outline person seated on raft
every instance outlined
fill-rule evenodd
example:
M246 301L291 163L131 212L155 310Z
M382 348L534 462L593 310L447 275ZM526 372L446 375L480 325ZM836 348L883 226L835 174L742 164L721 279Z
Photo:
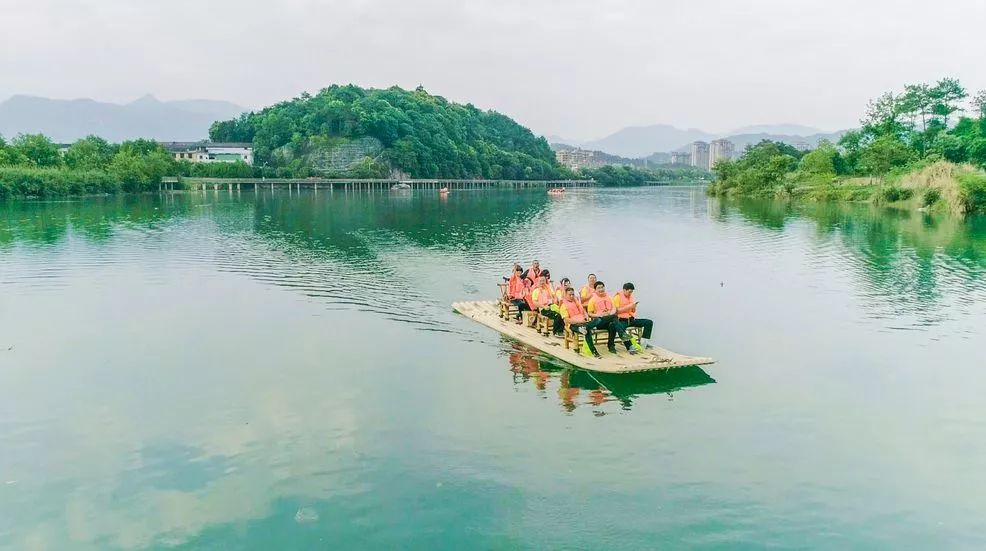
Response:
M538 286L534 288L531 295L532 301L537 312L546 317L552 319L553 325L553 332L555 336L563 336L564 322L559 312L552 308L556 303L556 299L554 293L547 281L548 270L543 271L538 279Z
M532 263L531 267L524 271L522 276L530 281L532 286L536 286L537 282L537 278L541 275L541 270L539 262L536 258Z
M525 280L522 276L523 268L519 265L515 265L512 276L508 279L507 298L518 308L516 323L521 324L521 320L522 312L526 310L531 310L526 300L527 292L527 288L525 284Z
M637 318L635 317L637 302L634 297L634 292L635 288L632 282L628 282L623 285L623 289L612 297L613 303L616 308L618 317L623 324L627 327L637 327L642 328L642 334L643 346L647 348L651 348L650 344L645 344L651 337L653 326L653 321L649 319ZM630 340L635 341L635 337Z
M567 288L571 287L571 283L570 279L566 277L561 279L559 286L555 290L555 295L557 303L559 304L563 301L565 296L565 292Z
M571 330L581 332L584 336L583 350L578 351L584 355L591 355L597 358L602 358L596 349L594 343L594 338L592 332L601 322L600 318L590 319L584 307L581 302L576 296L575 290L569 286L564 291L563 299L560 304L560 312L563 322L567 323Z
M580 299L583 305L587 305L588 301L591 299L595 292L595 284L597 279L595 274L589 274L587 280L587 284L581 288L579 293Z
M526 278L523 279L524 291L524 299L526 303L527 308L526 309L530 311L537 312L538 310L535 304L534 304L532 295L534 287L532 285L530 280ZM518 323L521 323L521 320L518 320Z
M637 349L629 339L625 326L617 316L615 307L612 298L605 292L605 284L598 280L595 284L595 292L588 302L586 308L591 317L602 320L598 323L598 328L608 330L607 348L610 353L616 353L615 342L615 337L618 332L621 339L628 352L632 355L637 353Z

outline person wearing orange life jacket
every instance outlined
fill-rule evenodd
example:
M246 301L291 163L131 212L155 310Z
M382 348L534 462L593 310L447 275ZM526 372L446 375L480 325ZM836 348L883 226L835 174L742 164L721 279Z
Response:
M565 297L565 290L572 285L569 278L561 278L559 286L555 290L555 295L557 303L561 303Z
M532 298L533 287L530 280L525 278L523 281L525 290L524 298L528 306L528 309L536 312L537 310Z
M589 274L587 280L587 284L582 287L579 293L580 299L583 305L586 305L595 292L595 284L597 279L595 274Z
M615 342L615 337L618 333L629 354L634 355L637 351L626 332L626 327L616 314L617 312L612 299L605 291L605 284L599 280L595 284L595 294L591 297L586 306L588 313L594 318L602 320L598 323L599 328L608 330L608 337L607 346L610 353L616 353Z
M541 270L539 262L536 258L532 263L531 267L524 271L523 277L527 279L531 282L532 286L536 286L537 282L537 278L541 275Z
M634 297L634 292L635 288L633 283L628 282L623 285L622 290L613 296L613 303L616 308L618 317L626 327L638 327L642 328L642 339L646 341L650 339L652 334L653 324L653 320L634 317L636 314L637 301ZM645 346L650 348L650 345L645 342Z
M522 276L523 268L519 265L515 265L513 272L508 281L507 294L510 301L517 306L518 310L516 319L516 323L520 324L521 320L522 312L526 310L531 310L526 299L527 291L524 278Z
M594 343L593 331L601 323L600 319L590 319L584 307L581 302L576 296L575 290L571 287L566 287L560 306L560 313L563 320L574 331L578 331L584 335L584 350L578 351L584 355L591 355L597 358L602 358L596 349Z
M534 308L543 316L552 319L553 325L553 332L555 336L563 336L564 322L559 312L550 308L557 302L554 293L546 279L545 275L548 271L544 270L538 278L538 285L532 291L531 296Z
M544 277L546 283L549 289L553 288L550 271L546 268L541 270L540 276ZM537 281L536 279L532 285L536 285ZM554 293L552 290L552 294L554 297Z

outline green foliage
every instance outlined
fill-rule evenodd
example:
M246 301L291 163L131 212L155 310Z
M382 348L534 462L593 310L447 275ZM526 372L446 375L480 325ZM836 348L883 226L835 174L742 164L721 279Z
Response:
M210 130L210 138L216 141L253 141L256 163L286 170L295 175L303 175L319 169L308 155L314 139L337 138L342 145L366 137L375 138L383 147L383 153L372 164L356 158L348 171L364 174L381 174L381 167L396 169L419 178L445 177L452 178L550 179L559 177L562 173L547 142L502 114L450 102L441 97L428 94L424 89L409 91L396 87L385 89L364 89L353 85L341 86L333 85L313 96L308 94L229 121L216 122Z
M986 174L978 173L971 173L958 176L959 186L960 198L965 213L979 213L986 212Z
M56 145L47 137L41 134L23 134L18 136L12 141L11 146L21 154L31 166L42 168L55 167L61 165L61 156Z
M857 168L861 173L878 176L886 174L893 168L903 166L915 158L915 152L896 137L891 135L884 135L877 138L860 150Z
M877 203L878 202L892 203L909 199L913 196L913 190L897 186L892 184L881 187L876 196Z
M69 147L65 154L64 160L67 167L74 170L105 170L109 165L116 151L115 147L109 144L105 139L91 135L77 141Z
M257 175L255 168L242 161L230 162L200 163L194 163L187 161L179 161L176 166L176 174L182 176L204 177L215 178L249 178Z
M780 191L792 191L791 186L787 186L787 174L795 169L798 165L801 152L786 144L766 140L748 147L739 159L718 162L714 169L716 181L710 188L710 193L717 194L764 195L775 195Z
M105 169L122 184L124 191L133 192L144 191L156 188L162 177L178 173L178 165L172 156L158 143L152 140L139 139L123 142Z
M986 119L986 90L981 90L972 98L971 105L975 114L977 113L979 120Z
M840 156L839 152L831 142L825 141L821 141L815 149L805 154L801 159L798 166L799 172L808 175L826 175L835 176L837 170L838 160Z
M369 157L364 157L349 170L351 177L369 179L378 178L376 179L386 178L389 174L389 170L387 166Z
M932 206L938 202L941 198L941 192L936 188L931 187L931 188L926 189L922 197L922 207L928 207Z
M7 144L1 135L0 137L0 167L11 166L17 166L26 165L30 162L28 160L21 151Z
M47 168L15 167L0 168L0 199L15 197L46 197L62 195L74 195L104 193L115 193L121 190L121 181L108 173L100 171L82 171Z
M654 175L644 170L628 166L621 166L608 165L598 168L586 168L581 170L581 176L585 178L593 179L599 184L605 186L616 186L643 185L650 181L654 181Z

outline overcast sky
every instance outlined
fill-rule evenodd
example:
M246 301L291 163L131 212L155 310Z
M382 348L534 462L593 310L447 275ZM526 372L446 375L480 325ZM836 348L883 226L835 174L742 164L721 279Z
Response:
M537 132L579 139L600 137L625 126L664 123L719 132L750 124L792 122L832 130L855 125L869 98L907 83L954 75L972 90L986 88L985 38L986 0L827 0L691 1L598 0L3 0L0 12L0 100L16 93L125 102L149 92L163 99L214 98L256 108L337 82L373 87L424 85L432 93L506 113Z

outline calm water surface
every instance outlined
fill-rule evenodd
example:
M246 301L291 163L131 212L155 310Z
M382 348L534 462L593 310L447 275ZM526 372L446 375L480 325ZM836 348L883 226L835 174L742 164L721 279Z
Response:
M961 221L861 207L791 207L763 202L717 204L696 188L579 191L551 199L542 191L434 193L216 193L0 204L0 548L21 549L395 549L638 549L659 547L982 548L986 543L986 219ZM449 311L454 300L493 298L498 277L531 258L579 283L592 270L612 288L632 279L644 313L656 320L656 342L679 352L716 357L719 364L662 374L606 377L568 369Z

